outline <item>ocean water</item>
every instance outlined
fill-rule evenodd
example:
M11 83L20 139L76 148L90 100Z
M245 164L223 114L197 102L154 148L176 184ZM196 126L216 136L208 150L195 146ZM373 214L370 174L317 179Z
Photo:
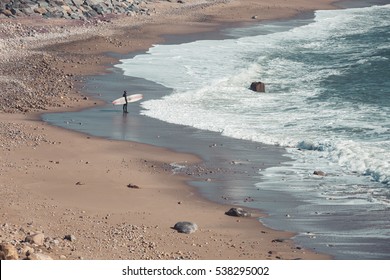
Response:
M45 114L42 119L55 125L106 138L141 142L200 155L211 174L206 174L191 183L204 196L214 201L256 208L266 211L268 215L261 221L272 228L297 232L295 239L298 245L333 255L337 259L390 259L390 156L390 62L390 5L316 12L313 17L266 23L249 27L224 30L222 34L200 34L199 40L187 43L156 45L144 53L131 54L110 70L109 74L91 77L86 81L84 90L93 96L107 101L107 105L76 112ZM143 101L129 104L129 114L123 115L120 106L111 106L111 101L121 96L124 90L144 94ZM259 80L266 84L266 94L256 93L248 89L251 82ZM314 170L322 170L327 176L313 175ZM174 165L176 171L180 171L180 165Z
M118 66L126 76L143 78L172 89L172 94L142 102L141 115L176 124L212 131L228 137L284 147L291 160L280 166L258 170L258 182L252 187L260 198L249 206L265 209L270 215L262 221L272 227L299 232L297 242L327 253L336 254L336 258L390 259L390 54L390 5L316 12L313 19L264 24L252 27L226 31L227 40L204 40L174 45L155 45L147 53L137 55L130 59L123 59ZM263 81L266 85L266 94L252 92L248 88L252 81ZM319 176L312 174L316 169L325 172L327 176Z

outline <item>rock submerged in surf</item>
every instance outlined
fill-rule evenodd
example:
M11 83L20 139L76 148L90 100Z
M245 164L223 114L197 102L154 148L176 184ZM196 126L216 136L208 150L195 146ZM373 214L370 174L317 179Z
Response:
M177 230L178 232L183 233L190 234L195 232L198 228L198 227L195 223L189 222L178 222L174 225L173 229Z
M228 211L224 213L229 216L240 217L250 217L251 215L251 213L241 208L232 208Z
M250 86L250 88L252 91L259 92L263 92L264 94L265 90L265 84L261 82L252 82Z
M314 175L321 176L326 176L326 173L325 172L320 170L317 170L313 172Z

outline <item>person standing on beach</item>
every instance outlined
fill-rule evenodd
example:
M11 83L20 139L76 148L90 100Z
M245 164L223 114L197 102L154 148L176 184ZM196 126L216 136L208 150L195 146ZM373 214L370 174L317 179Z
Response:
M127 108L128 103L127 98L127 93L128 92L124 91L123 96L125 99L125 104L123 106L123 113L128 113Z

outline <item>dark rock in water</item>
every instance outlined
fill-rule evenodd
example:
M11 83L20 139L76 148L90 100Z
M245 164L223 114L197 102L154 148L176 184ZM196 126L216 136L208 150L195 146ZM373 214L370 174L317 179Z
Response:
M198 228L198 227L195 223L189 222L179 222L175 224L173 228L174 229L181 233L185 233L187 234L194 233Z
M260 92L265 92L265 84L261 82L252 82L251 87L250 85L250 89L253 91Z
M251 213L250 213L245 210L241 208L232 208L228 211L224 213L229 216L240 217L250 217L251 215Z
M322 171L318 170L317 170L313 172L314 175L321 176L326 176L326 173Z

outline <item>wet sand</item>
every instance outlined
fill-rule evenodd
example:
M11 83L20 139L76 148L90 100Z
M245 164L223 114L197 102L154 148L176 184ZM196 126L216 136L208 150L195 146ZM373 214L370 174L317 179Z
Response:
M101 30L100 36L85 35L81 38L64 39L52 46L47 40L45 45L37 44L39 53L50 67L61 70L64 79L69 79L70 92L51 96L57 108L53 107L50 102L42 108L33 109L26 103L21 111L16 105L14 113L1 113L1 148L0 191L3 202L0 207L1 219L1 242L10 243L20 250L17 259L26 257L27 250L45 254L54 259L326 259L330 257L296 247L290 239L294 233L274 231L262 226L256 218L263 214L255 212L252 218L231 217L224 214L232 205L223 205L210 202L201 197L195 190L187 185L188 177L173 175L172 163L187 166L200 163L202 159L191 154L184 154L153 146L133 142L109 140L94 137L51 126L40 121L39 114L48 109L54 111L73 110L100 105L101 101L85 96L81 87L85 75L104 73L107 64L114 63L117 59L102 54L107 51L121 53L147 49L151 44L164 41L160 34L182 34L212 30L224 23L252 22L252 16L257 15L257 20L292 16L305 10L330 7L327 0L314 4L309 1L297 1L287 4L283 1L270 1L270 7L264 12L265 7L253 1L227 1L230 3L200 8L196 5L172 11L165 17L169 3L158 4L156 15L138 22L128 23L124 18ZM198 224L199 230L189 235L177 233L172 227L177 221L190 221ZM25 237L41 231L45 237L43 244L30 244L24 241ZM273 155L280 157L280 153L274 151L264 157L265 164L275 164ZM67 235L75 235L73 240L63 239ZM30 52L26 57L34 57L35 52ZM115 26L120 26L119 31L113 32ZM40 62L31 58L31 63Z

